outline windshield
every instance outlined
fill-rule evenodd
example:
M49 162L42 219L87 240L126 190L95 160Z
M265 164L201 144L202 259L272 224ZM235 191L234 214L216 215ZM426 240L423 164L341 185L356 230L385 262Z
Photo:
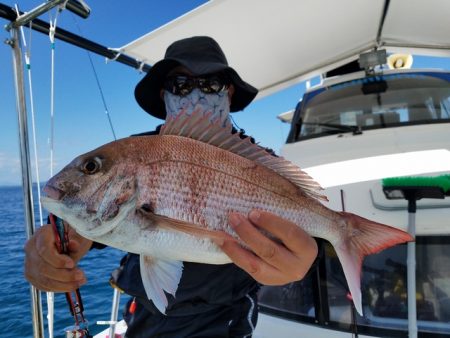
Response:
M450 122L450 74L444 73L409 73L405 74L381 75L351 81L320 89L306 94L293 121L288 142L294 142L302 139L346 132L360 133L365 130L415 124L441 122Z

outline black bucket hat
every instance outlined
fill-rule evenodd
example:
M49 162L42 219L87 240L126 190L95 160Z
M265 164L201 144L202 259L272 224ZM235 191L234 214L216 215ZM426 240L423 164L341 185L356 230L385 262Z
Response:
M176 41L167 48L164 59L155 63L142 80L137 85L135 89L135 97L139 105L148 113L158 118L165 119L166 114L164 101L160 98L160 91L167 75L170 71L180 65L185 67L196 76L220 72L224 72L230 79L235 89L230 107L231 112L239 111L245 108L254 98L259 90L242 80L235 70L229 66L226 58L222 50L216 41L210 37L202 36L196 36Z

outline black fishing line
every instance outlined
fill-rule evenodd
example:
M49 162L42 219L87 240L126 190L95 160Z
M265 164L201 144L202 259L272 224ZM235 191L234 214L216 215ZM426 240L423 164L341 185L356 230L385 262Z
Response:
M99 80L94 64L92 60L91 53L88 51L86 51L88 56L91 67L97 84L99 90L105 111L114 139L115 140L117 140L114 128L112 122L108 107L107 106L104 94L103 93L102 87ZM78 30L80 34L82 36L82 32L80 27L75 17L75 15L72 15L73 19Z

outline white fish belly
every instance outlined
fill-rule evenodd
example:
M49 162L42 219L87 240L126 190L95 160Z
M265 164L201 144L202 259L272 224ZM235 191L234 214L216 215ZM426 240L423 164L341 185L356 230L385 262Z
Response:
M194 262L210 264L226 264L231 262L228 256L214 243L209 238L190 235L179 231L163 229L159 228L145 229L135 223L124 221L120 225L110 232L95 240L110 246L126 251L162 259Z

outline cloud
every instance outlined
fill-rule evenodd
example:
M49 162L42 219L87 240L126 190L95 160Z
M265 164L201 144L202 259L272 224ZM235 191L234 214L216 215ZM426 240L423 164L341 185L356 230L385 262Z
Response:
M21 168L20 159L17 155L15 156L4 152L0 152L0 185L18 185L22 183L22 175ZM49 178L50 174L50 159L45 157L38 158L39 173L39 177L40 181L45 181ZM33 183L36 179L35 160L33 155L30 160L31 160L31 172ZM57 162L54 166L54 169L58 167Z
M0 152L0 184L5 185L19 184L21 180L20 163L19 159L3 152Z
M11 155L4 153L0 152L0 170L3 169L8 169L12 170L17 171L20 169L20 162L18 158L16 157L12 157Z

